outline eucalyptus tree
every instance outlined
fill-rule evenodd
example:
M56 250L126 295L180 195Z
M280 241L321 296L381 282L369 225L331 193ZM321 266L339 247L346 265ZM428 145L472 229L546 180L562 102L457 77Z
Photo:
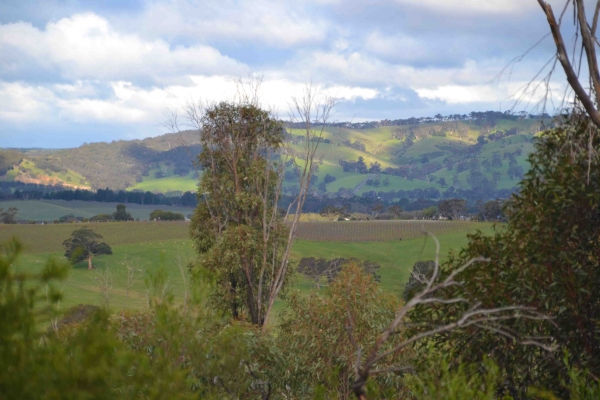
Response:
M252 86L250 92L241 92L236 100L207 106L197 103L189 103L185 110L187 117L199 131L202 148L197 163L203 172L198 191L199 204L192 218L191 231L198 254L197 271L208 271L216 284L216 301L236 319L247 319L255 325L266 327L276 298L285 292L290 276L291 268L289 258L296 228L316 165L313 161L323 133L324 125L334 104L333 100L326 98L322 101L314 87L308 87L301 97L292 99L292 116L304 125L302 151L294 150L285 143L283 125L272 113L258 106L257 87ZM298 170L299 194L284 213L278 207L287 160L292 160ZM315 121L321 122L316 128Z
M71 237L67 239L62 243L66 251L64 256L73 263L76 263L87 259L89 270L93 269L92 258L97 255L112 255L112 248L107 243L97 240L103 238L101 235L86 227L73 231Z

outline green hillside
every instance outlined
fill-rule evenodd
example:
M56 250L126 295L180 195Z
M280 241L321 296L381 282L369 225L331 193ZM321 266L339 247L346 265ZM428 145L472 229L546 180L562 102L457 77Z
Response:
M316 157L319 167L313 182L313 190L330 193L342 192L360 194L370 191L383 192L432 188L443 192L449 188L490 191L514 188L528 168L527 157L533 149L532 140L542 127L539 119L489 112L479 119L436 121L431 118L421 119L413 125L376 126L359 128L352 125L326 127ZM47 184L97 189L102 188L137 190L156 192L196 191L198 176L192 161L200 150L198 132L187 131L180 134L169 134L141 140L86 144L74 149L32 151L20 153L13 151L0 150L0 180ZM288 128L286 136L291 154L301 154L303 147L302 130ZM288 166L283 188L291 193L297 190L298 183L292 166ZM329 175L329 182L324 182L325 175Z

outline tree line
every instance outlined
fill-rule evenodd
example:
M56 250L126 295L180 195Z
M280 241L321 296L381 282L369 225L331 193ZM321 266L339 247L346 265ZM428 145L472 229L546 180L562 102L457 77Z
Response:
M82 189L58 189L55 187L45 187L37 184L35 189L25 190L17 189L13 192L9 193L4 192L0 194L0 200L62 200L71 201L75 200L84 201L109 202L127 203L147 205L165 205L191 207L197 206L197 201L196 194L188 191L177 195L167 195L159 193L136 191L126 191L122 190L116 191L108 188L104 189L99 189L95 191Z
M464 121L485 122L495 124L499 120L537 119L544 120L549 120L553 118L547 113L534 114L523 111L515 113L509 110L503 112L497 111L483 111L485 112L474 111L467 114L456 114L444 115L438 114L433 117L413 117L402 119L393 119L395 120L386 119L378 121L352 122L347 121L343 122L333 122L327 123L327 126L354 129L367 129L388 126L416 125L428 123L454 121ZM285 124L292 128L301 127L301 123L295 125L292 121Z

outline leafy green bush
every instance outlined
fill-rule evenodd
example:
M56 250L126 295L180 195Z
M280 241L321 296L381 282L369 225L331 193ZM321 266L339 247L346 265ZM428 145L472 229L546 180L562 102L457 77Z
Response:
M149 217L150 220L173 221L178 220L185 220L184 214L169 211L165 211L158 209L153 211L152 211Z
M517 305L532 307L552 318L551 320L519 319L498 322L496 326L503 329L503 335L473 326L434 339L439 345L443 345L458 359L468 363L481 362L488 354L506 376L502 390L518 398L525 397L529 386L547 387L561 397L568 397L568 392L560 382L567 381L569 368L575 366L588 370L592 376L600 376L600 344L598 327L600 323L600 199L600 160L590 149L600 147L599 134L586 119L575 116L560 127L546 132L536 143L537 151L528 158L532 168L521 184L520 194L514 197L508 210L508 226L491 237L479 233L470 237L470 244L458 255L452 256L442 268L444 276L478 255L489 258L489 263L477 263L460 274L463 285L447 288L446 298L464 298L482 303L487 308ZM440 318L458 318L465 310L461 303L449 304L436 303L418 308L412 317L416 322L434 323ZM569 352L569 365L562 363L561 351L549 352L531 343L543 342Z
M379 285L370 274L366 273L357 264L351 264L343 268L331 284L322 292L313 291L307 296L292 295L290 299L288 308L282 315L277 339L281 350L285 356L283 378L295 398L348 398L352 395L352 388L356 358L360 353L357 347L368 350L378 338L382 331L393 318L399 304L398 298L394 295L383 293ZM403 393L402 372L389 371L375 376L368 384L367 391L372 398L397 398ZM399 364L398 359L409 358L410 350L404 349L394 354L394 358L377 366L382 370ZM386 349L393 348L394 344L403 340L403 335L398 334L386 344ZM362 354L363 359L368 355Z

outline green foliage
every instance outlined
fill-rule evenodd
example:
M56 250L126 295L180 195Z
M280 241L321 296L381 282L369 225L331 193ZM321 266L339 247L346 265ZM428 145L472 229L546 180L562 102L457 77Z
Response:
M504 201L500 200L491 200L480 205L479 210L477 217L483 221L501 221L505 220L504 205Z
M277 361L276 349L268 336L263 337L250 326L243 323L229 321L220 317L209 309L202 311L195 315L186 314L164 303L143 313L122 312L112 322L119 336L129 350L148 355L154 369L164 370L184 378L173 383L172 391L204 399L241 398L260 398L268 391L276 389L276 367L280 365ZM273 375L266 375L266 370L270 371ZM262 383L269 381L269 387Z
M179 371L162 370L157 363L151 365L146 355L126 350L111 328L107 316L100 311L88 321L74 326L65 326L43 332L38 329L40 324L47 324L53 316L54 305L61 297L58 290L53 287L53 282L66 277L69 267L50 259L39 274L17 273L13 271L21 252L21 246L16 240L0 245L0 364L0 399L50 399L69 398L78 399L186 398L177 383L183 381ZM42 299L46 300L47 307L39 306ZM42 287L47 294L42 295Z
M432 206L423 210L422 213L423 218L430 219L434 217L437 213L438 212L438 208L436 206Z
M119 204L116 206L116 210L112 215L112 217L114 221L133 221L134 219L130 213L126 211L126 205L124 204Z
M150 215L150 220L173 221L181 220L181 221L185 220L185 218L183 214L169 211L165 211L158 209L159 210L154 210Z
M199 157L199 162L204 171L198 191L200 201L192 219L190 228L199 255L198 266L212 272L217 283L218 291L215 298L219 304L229 311L234 318L241 318L244 313L253 324L261 324L274 276L267 272L268 265L277 265L281 259L281 250L287 242L287 229L277 211L277 189L278 175L270 159L283 143L283 132L279 123L268 113L254 106L221 103L205 112L201 141L203 149Z
M476 263L460 275L464 285L448 288L445 296L466 298L479 301L486 307L521 305L533 307L554 319L550 321L525 319L506 320L503 325L514 339L472 327L443 337L436 338L436 342L449 348L452 354L461 360L476 363L489 354L505 376L503 390L516 397L524 397L529 387L537 385L552 390L560 397L567 397L567 390L559 383L567 379L570 365L586 369L594 376L600 376L598 328L600 324L600 233L600 163L597 156L588 152L600 145L599 135L586 119L574 116L560 127L546 132L536 144L537 151L530 156L531 170L521 184L520 194L514 197L508 209L509 226L490 237L479 233L471 237L469 245L459 255L452 258L441 268L444 276L473 257L482 256L490 259L489 263ZM465 309L458 304L448 305L437 304L417 309L412 318L418 321L432 322L441 318L458 318ZM561 351L550 353L535 346L518 345L518 340L526 340L530 335L536 338L553 337L552 343L570 354L569 365L565 366L560 358Z
M71 213L72 214L65 215L60 217L58 220L59 223L70 223L80 221L84 220L83 219L82 217L78 217Z
M329 260L322 258L316 259L313 257L303 257L300 261L297 268L297 271L314 280L318 286L322 278L325 278L329 284L333 281L346 265L351 264L356 265L366 273L372 275L377 282L381 282L381 277L378 273L380 266L378 263L370 261L365 261L354 258L344 259L346 258L336 258Z
M281 315L278 339L281 348L285 350L285 381L297 397L336 398L348 398L352 395L351 386L354 380L354 366L358 352L352 341L363 349L369 349L392 319L399 305L398 298L393 295L384 293L371 275L364 273L357 265L351 264L342 270L330 286L322 292L313 291L306 296L292 295L289 301L289 308ZM368 389L372 398L398 398L402 390L401 377L398 373L389 372L375 376ZM393 355L393 359L381 363L378 368L383 369L400 364L402 359L410 356L410 350L403 350ZM386 349L392 348L404 338L399 333L386 344Z
M497 392L502 382L502 376L498 367L488 359L479 364L460 364L452 368L447 356L444 356L437 352L429 350L420 354L423 358L416 374L407 376L405 382L414 397L419 400L492 400L499 399Z
M72 232L71 237L65 240L62 245L66 248L65 256L73 265L83 260L88 259L90 269L92 268L91 257L98 255L112 255L112 250L108 244L104 242L98 242L97 239L101 239L102 235L96 233L91 229L84 227Z
M437 209L438 213L441 217L449 219L458 220L462 216L465 211L467 200L455 198L441 201L438 205Z
M89 219L90 222L109 222L113 221L113 216L110 214L99 214L94 216Z
M17 151L11 150L0 149L0 176L4 174L15 166L20 164L23 158L23 154Z
M0 208L0 224L16 224L16 220L15 218L18 212L18 209L14 207L10 207L7 211L4 211L3 208Z

